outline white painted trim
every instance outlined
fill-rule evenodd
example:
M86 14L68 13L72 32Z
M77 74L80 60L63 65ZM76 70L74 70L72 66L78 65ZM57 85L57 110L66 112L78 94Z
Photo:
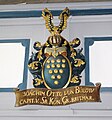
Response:
M0 117L19 117L17 116L22 117L40 117L38 116L45 117L49 117L47 116L52 117L112 117L112 110L9 110L3 111L4 110L0 111Z
M70 20L68 21L73 22L79 22L77 23L82 22L107 22L112 21L112 15L93 15L91 16L71 16Z
M14 26L29 25L41 25L45 24L45 22L43 18L42 17L39 17L35 18L19 18L5 19L0 19L0 26ZM76 22L74 23L87 22L112 22L112 15L99 15L95 16L96 15L92 16L71 16L68 21L68 23L72 23ZM58 25L59 24L59 20L58 17L54 17L53 23Z
M38 17L36 18L19 18L5 19L0 19L0 26L12 26L15 25L13 26L27 25L38 25L45 24L45 22L42 17Z
M79 3L81 2L76 3L78 2L68 3L53 3L37 4L27 4L23 3L14 5L0 5L0 11L13 11L17 10L16 11L35 10L42 10L47 7L48 8L51 10L57 10L61 9L60 10L62 9L62 11L65 7L69 7L69 9L97 9L112 8L112 2L110 1L106 2L83 2Z

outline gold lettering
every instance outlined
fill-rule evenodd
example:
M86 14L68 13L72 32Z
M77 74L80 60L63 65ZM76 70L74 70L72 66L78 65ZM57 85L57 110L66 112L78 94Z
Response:
M48 103L53 105L54 103L54 98L52 98L50 97L49 101L50 102Z
M52 96L62 96L62 92L52 92Z
M43 91L31 90L29 91L23 92L23 96L33 96L37 95L41 96L45 95L45 92Z
M50 97L49 100L49 105L60 105L61 103L59 99L56 99L52 97Z
M67 95L73 95L74 93L74 91L70 89L71 90L65 90L64 93L65 97Z
M77 86L75 87L68 88L64 89L56 90L49 89L51 90L47 89L32 89L21 91L16 93L17 95L17 101L16 105L19 106L25 105L28 104L35 104L52 105L62 105L62 104L64 105L72 103L80 102L101 101L96 97L99 95L96 87Z
M45 96L45 92L43 91L35 91L35 95L44 96Z
M44 104L48 104L48 101L46 97L42 97L42 102L40 103Z
M62 99L62 103L65 104L69 103L69 100L67 96L64 96Z
M61 104L60 100L56 100L56 104L59 105Z
M34 103L39 103L39 99L36 98Z
M75 88L75 93L77 94L81 93L80 94L92 93L96 90L94 88L90 88L84 87L85 88L77 86Z
M57 92L59 91L54 92L50 90L47 90L46 95L46 96L50 97L51 96L62 96L62 92Z
M71 100L72 103L77 101L77 97L72 97Z
M23 92L23 96L31 96L35 95L34 92L35 91L25 91L27 92Z
M34 99L32 98L33 99L28 98L30 99L21 99L19 103L20 103L20 105L28 104L31 103L29 104L34 103Z
M52 95L52 91L48 90L47 89L46 95L49 97Z
M80 88L77 86L76 85L75 92L76 94L80 93Z
M62 96L62 92L57 92L57 96Z
M22 98L19 102L20 105L23 105L23 100Z

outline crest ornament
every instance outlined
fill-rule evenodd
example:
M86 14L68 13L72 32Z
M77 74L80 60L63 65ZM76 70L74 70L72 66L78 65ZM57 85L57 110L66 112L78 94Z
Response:
M67 87L80 85L81 81L81 73L84 69L86 64L84 55L82 53L82 48L77 50L78 49L74 49L80 45L80 40L77 38L76 38L70 42L68 42L65 38L61 36L61 32L67 27L67 19L69 18L70 14L70 12L68 8L65 8L59 17L60 21L59 25L57 26L54 25L52 21L53 17L50 11L46 8L42 11L42 15L45 21L46 27L49 31L51 34L48 38L44 45L43 44L42 46L40 42L35 42L33 48L38 52L32 54L31 58L29 59L28 66L29 69L34 78L33 80L33 84L35 88L43 88L54 89L65 88Z

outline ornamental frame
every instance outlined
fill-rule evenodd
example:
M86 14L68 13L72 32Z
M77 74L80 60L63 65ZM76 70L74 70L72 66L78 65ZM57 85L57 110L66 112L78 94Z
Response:
M89 57L90 57L89 54L90 50L89 47L93 45L95 41L112 41L112 37L107 37L109 36L105 37L85 37L84 45L85 51L86 66L85 71L85 85L93 85L95 84L91 81L90 80L90 60L92 62ZM112 92L112 87L101 87L101 92L108 92L106 91L111 92ZM98 81L101 82L102 84L102 81Z
M22 46L26 47L25 48L25 54L24 58L25 56L24 60L24 64L23 75L23 79L22 83L20 83L17 87L21 89L22 90L27 88L27 82L28 72L27 65L29 56L29 52L30 40L28 39L7 39L3 40L4 39L0 40L0 44L5 43L19 43L20 44L21 42ZM15 90L15 88L0 88L0 92L14 92ZM16 80L15 81L16 83Z

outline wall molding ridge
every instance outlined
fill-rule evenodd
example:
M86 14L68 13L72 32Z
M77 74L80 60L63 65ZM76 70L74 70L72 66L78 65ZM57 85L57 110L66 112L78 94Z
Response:
M53 3L39 4L23 4L9 5L0 5L0 10L3 11L13 11L17 10L15 11L26 10L42 10L42 9L47 7L52 10L55 9L55 10L64 9L65 7L66 6L70 8L71 9L75 9L73 8L78 9L89 9L104 8L112 8L112 2L110 1L106 2L85 2L79 3L81 2L77 3L76 2L74 3L63 3L65 4L61 3Z
M29 25L41 25L45 24L45 22L42 17L37 17L39 18L20 18L6 19L0 19L0 26L14 26ZM99 15L97 16L72 16L68 19L68 23L72 23L76 22L80 23L78 22L107 22L112 21L112 15ZM56 24L59 24L59 20L56 15L55 17L54 15L54 21L52 21Z
M0 111L0 117L19 117L17 116L22 117L70 117L68 116L73 117L112 117L112 110L3 110L5 111Z

